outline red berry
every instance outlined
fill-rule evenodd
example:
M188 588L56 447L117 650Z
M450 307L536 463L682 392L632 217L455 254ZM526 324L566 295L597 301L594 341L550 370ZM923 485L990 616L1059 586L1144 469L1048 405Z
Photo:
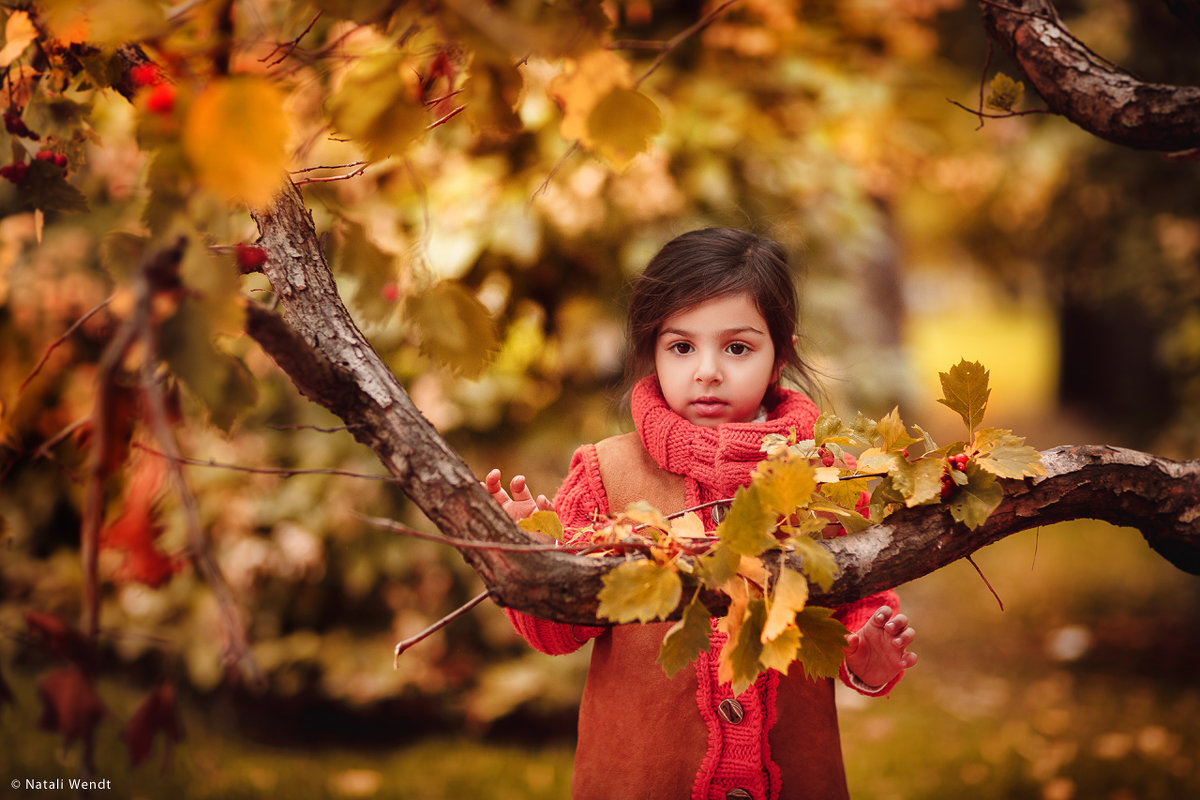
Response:
M955 483L948 473L943 473L941 480L940 498L945 501L954 491L955 487Z
M56 154L53 160L56 166L65 168L68 162L67 156L64 154Z
M132 68L130 72L130 76L134 84L138 86L150 86L162 83L162 78L159 70L156 65L149 63L142 63Z
M39 140L40 136L28 128L22 119L19 112L11 109L3 113L4 122L6 130L13 135L28 138L34 140Z
M267 260L267 254L261 247L241 244L240 243L235 246L236 261L239 268L243 273L254 272L260 270Z
M56 155L53 150L44 150L39 151L36 155L36 159L46 161L53 162Z
M384 284L381 290L381 294L386 301L392 303L396 302L399 298L400 294L398 287L395 282L389 282Z
M162 115L169 115L174 110L175 90L172 85L165 83L158 83L152 90L147 100L147 107L151 112Z

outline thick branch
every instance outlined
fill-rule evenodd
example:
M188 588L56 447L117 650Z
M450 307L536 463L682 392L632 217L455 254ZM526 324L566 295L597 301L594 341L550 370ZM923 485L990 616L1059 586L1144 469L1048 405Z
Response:
M532 537L511 523L460 458L422 415L355 325L341 301L300 193L290 185L270 210L255 213L269 261L264 268L279 295L283 317L253 305L248 316L248 330L306 396L338 415L360 441L372 448L416 505L448 536L480 542L533 543ZM1184 570L1200 572L1200 462L1179 463L1141 453L1103 446L1057 448L1043 454L1049 475L1036 481L1006 481L1006 498L985 525L972 532L955 523L942 505L907 509L860 534L826 542L837 559L842 573L832 592L814 596L812 602L835 606L916 579L1017 531L1067 519L1094 518L1139 528L1152 546ZM602 576L622 560L578 557L558 552L521 552L463 548L462 555L479 572L493 597L501 604L560 621L594 623ZM722 600L713 596L709 606L718 611Z
M1066 30L1050 0L979 0L988 34L1012 56L1053 114L1059 114L1090 133L1117 144L1140 149L1174 152L1200 147L1200 87L1180 86L1144 82L1117 68L1093 52Z

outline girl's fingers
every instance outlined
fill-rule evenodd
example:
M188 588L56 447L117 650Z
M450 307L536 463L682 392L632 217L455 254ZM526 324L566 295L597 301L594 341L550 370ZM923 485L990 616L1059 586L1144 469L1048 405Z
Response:
M507 492L501 487L501 471L498 469L493 469L487 475L483 483L485 488L497 502L502 505L510 501L510 499Z
M510 490L514 501L528 501L532 499L531 495L526 484L526 478L522 475L516 475L510 483Z

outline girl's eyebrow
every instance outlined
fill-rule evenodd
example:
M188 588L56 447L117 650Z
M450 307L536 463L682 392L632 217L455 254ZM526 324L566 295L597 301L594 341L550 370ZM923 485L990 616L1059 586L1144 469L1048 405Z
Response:
M742 326L738 327L726 329L717 332L717 336L721 338L740 335L747 333L751 333L759 335L766 335L765 332L753 326ZM668 335L695 336L694 332L686 330L674 328L664 328L659 332L659 336Z

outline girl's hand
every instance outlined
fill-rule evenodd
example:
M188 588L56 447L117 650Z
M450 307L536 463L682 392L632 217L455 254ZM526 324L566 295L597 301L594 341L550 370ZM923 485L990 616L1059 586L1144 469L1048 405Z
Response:
M516 475L509 484L511 495L502 487L502 475L500 469L493 469L487 475L482 484L491 495L501 506L514 522L528 517L538 510L553 510L553 503L543 495L538 495L535 499L531 494L523 475Z
M847 669L868 686L882 686L888 683L902 670L914 666L917 661L917 654L907 651L915 636L915 630L909 626L907 618L902 614L894 614L889 606L881 606L860 630L848 635L844 656Z

